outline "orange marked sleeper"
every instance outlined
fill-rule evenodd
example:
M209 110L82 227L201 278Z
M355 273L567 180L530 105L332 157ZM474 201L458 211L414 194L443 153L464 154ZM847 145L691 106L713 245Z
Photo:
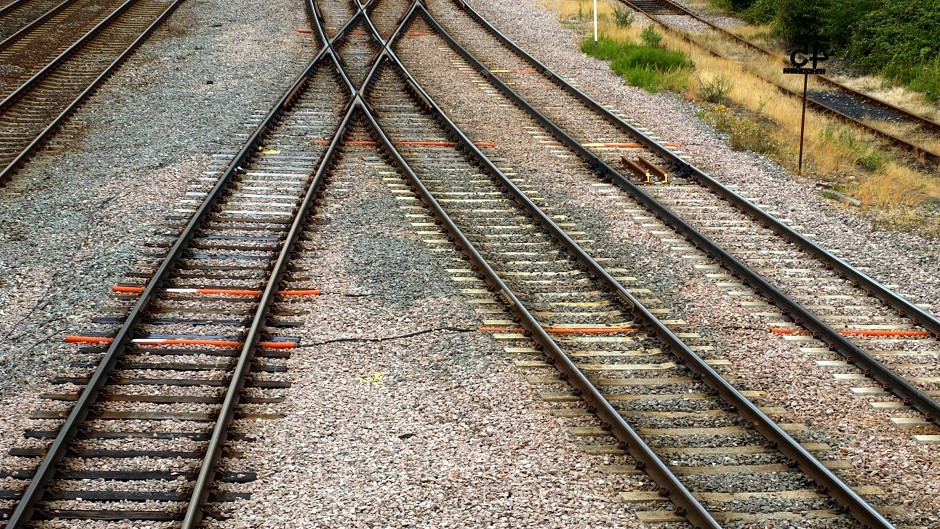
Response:
M225 340L201 339L176 338L172 339L155 339L139 338L130 340L132 343L144 345L205 345L223 347L240 347L244 345L244 342ZM65 338L66 343L80 343L109 344L113 342L113 338L107 337L86 336L74 335L67 335ZM296 347L296 343L289 341L264 341L258 343L259 347L278 349L292 349Z
M220 295L253 296L260 296L263 291L252 289L235 289L213 288L168 288L162 290L168 293L189 294ZM320 295L320 291L315 289L297 289L280 291L277 294L284 296L297 296ZM119 293L134 293L138 294L144 292L144 287L115 285L112 290Z
M853 329L844 329L837 332L844 336L859 336L882 337L929 337L933 335L928 331L881 330ZM808 335L811 333L803 329L791 328L770 328L770 332L775 334L790 335Z
M636 328L568 328L546 327L545 331L550 334L611 334L632 333L640 331ZM503 327L483 326L478 328L478 331L483 332L520 333L525 330L520 327Z

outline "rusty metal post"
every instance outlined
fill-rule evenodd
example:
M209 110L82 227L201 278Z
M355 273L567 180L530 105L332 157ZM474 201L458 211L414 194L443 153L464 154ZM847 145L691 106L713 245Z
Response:
M799 156L798 169L798 176L802 176L803 151L806 107L808 80L808 74L804 74L803 100L802 103L801 129L800 134Z

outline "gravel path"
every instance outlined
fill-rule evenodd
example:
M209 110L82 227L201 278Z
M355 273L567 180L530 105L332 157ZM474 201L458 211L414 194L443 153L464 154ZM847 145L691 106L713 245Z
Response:
M100 315L112 285L133 267L134 261L145 249L144 243L209 163L211 153L235 147L251 132L243 117L253 111L266 111L315 51L312 36L294 31L307 25L301 2L242 0L234 2L191 0L183 4L77 114L51 144L24 167L0 193L0 301L0 408L5 409L0 428L0 446L11 446L22 425L18 422L34 405L32 393L52 374L56 373L73 347L62 344L64 334L80 330L90 317ZM115 98L116 107L108 107L109 99Z
M800 348L822 346L818 344L786 340L766 332L770 319L757 313L767 308L745 309L737 303L748 299L730 294L727 290L745 290L739 286L723 289L692 266L700 262L682 257L696 253L689 250L673 251L651 232L660 228L644 226L649 218L631 218L610 188L593 185L598 182L579 162L551 156L548 149L536 142L525 127L536 125L514 107L498 107L503 98L487 88L481 91L477 75L459 75L457 55L437 51L442 44L438 39L405 39L398 52L408 66L420 64L429 70L412 69L419 81L465 130L477 131L477 140L495 142L495 153L530 185L535 186L553 207L587 235L586 249L593 255L612 258L603 264L628 268L642 286L652 289L652 296L664 299L693 330L703 334L717 357L732 361L726 375L741 382L743 388L767 392L761 404L785 407L782 421L806 423L820 436L814 439L834 446L824 458L849 459L855 467L839 473L853 485L880 484L887 494L877 501L887 505L915 505L913 521L930 523L940 521L937 484L940 480L940 461L935 448L915 442L912 433L938 433L934 426L913 430L892 427L887 412L873 410L865 399L854 396L849 390L853 383L834 380L832 370L818 366L815 360L835 360L836 355L807 355Z

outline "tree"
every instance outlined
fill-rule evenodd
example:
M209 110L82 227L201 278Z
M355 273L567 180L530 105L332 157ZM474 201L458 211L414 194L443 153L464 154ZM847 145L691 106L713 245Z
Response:
M775 22L776 28L789 46L809 50L815 46L824 48L828 43L823 31L824 23L823 17L827 2L826 0L779 0Z

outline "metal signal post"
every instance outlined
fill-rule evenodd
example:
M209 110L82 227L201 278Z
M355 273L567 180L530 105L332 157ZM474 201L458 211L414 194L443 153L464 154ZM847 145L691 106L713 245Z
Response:
M819 52L814 48L812 55L808 55L800 50L795 50L790 53L790 63L794 66L784 68L783 74L804 74L804 79L800 137L798 171L798 175L802 175L803 152L805 123L806 103L807 99L808 79L808 75L825 74L827 69L817 67L819 62L823 62L829 59L825 52ZM812 59L812 66L810 69L804 66Z

